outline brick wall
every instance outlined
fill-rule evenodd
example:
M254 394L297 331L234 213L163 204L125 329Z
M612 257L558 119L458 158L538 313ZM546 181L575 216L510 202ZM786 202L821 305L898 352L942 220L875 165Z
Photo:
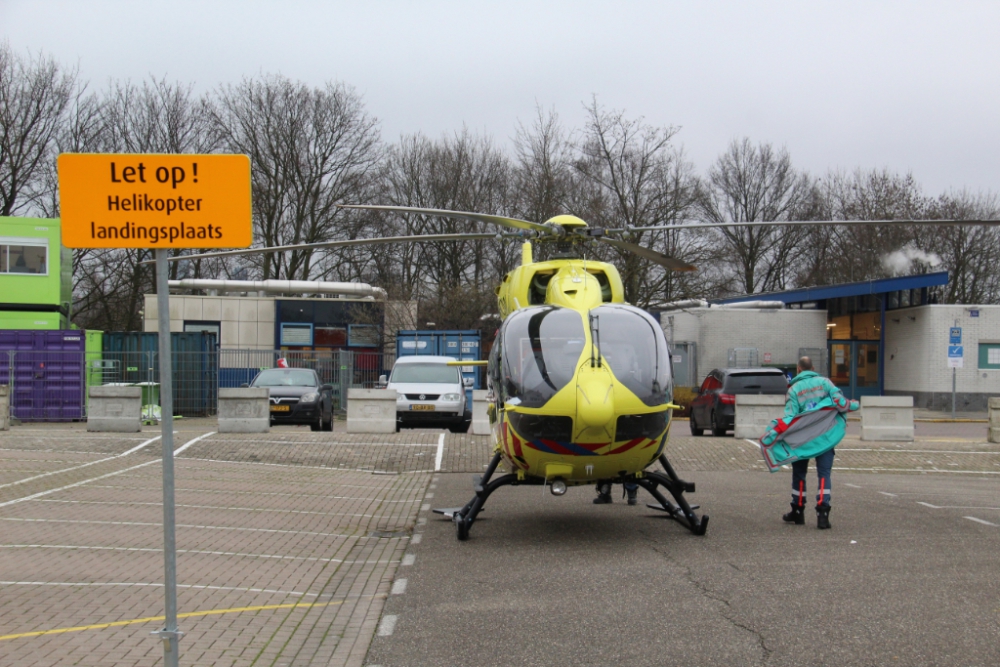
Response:
M978 369L978 347L980 342L1000 343L1000 306L931 305L890 311L886 314L885 349L885 390L887 394L913 394L916 406L938 409L950 409L952 382L952 372L947 363L947 350L950 327L958 325L963 328L964 367L956 370L956 386L958 397L958 409L976 410L985 409L985 399L991 395L1000 395L1000 370ZM969 307L979 310L979 317L970 317Z

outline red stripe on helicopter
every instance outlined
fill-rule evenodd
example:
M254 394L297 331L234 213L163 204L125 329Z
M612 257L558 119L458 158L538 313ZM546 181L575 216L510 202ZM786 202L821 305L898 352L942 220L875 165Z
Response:
M637 438L630 441L619 447L614 449L606 454L612 455L622 453L627 451L633 448L646 439L647 438Z

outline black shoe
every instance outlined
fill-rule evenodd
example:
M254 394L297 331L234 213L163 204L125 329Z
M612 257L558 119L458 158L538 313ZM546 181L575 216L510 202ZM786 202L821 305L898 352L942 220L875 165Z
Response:
M791 505L791 511L783 515L782 518L785 522L793 523L796 525L804 525L805 521L803 507L793 502Z
M816 509L817 513L817 529L830 529L831 525L829 520L830 504L823 504L817 505Z
M631 489L627 491L627 503L630 507L638 504L637 489Z
M597 496L593 501L594 504L611 504L613 501L611 495L611 484L597 484Z

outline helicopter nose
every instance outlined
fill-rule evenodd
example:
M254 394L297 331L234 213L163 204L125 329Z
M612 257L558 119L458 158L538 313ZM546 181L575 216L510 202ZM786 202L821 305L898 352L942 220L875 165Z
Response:
M603 427L614 419L614 391L612 378L604 368L583 368L579 374L577 384L577 407L578 417L587 427Z

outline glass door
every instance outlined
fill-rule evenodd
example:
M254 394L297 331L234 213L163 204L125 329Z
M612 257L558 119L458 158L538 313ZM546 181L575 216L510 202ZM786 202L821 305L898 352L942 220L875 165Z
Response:
M829 359L830 361L829 378L844 394L849 397L852 390L852 383L851 362L853 357L852 352L852 343L848 341L843 343L830 343Z
M879 382L879 341L828 341L830 366L829 375L831 380L843 393L846 398L856 399L866 395L881 395L881 386Z

